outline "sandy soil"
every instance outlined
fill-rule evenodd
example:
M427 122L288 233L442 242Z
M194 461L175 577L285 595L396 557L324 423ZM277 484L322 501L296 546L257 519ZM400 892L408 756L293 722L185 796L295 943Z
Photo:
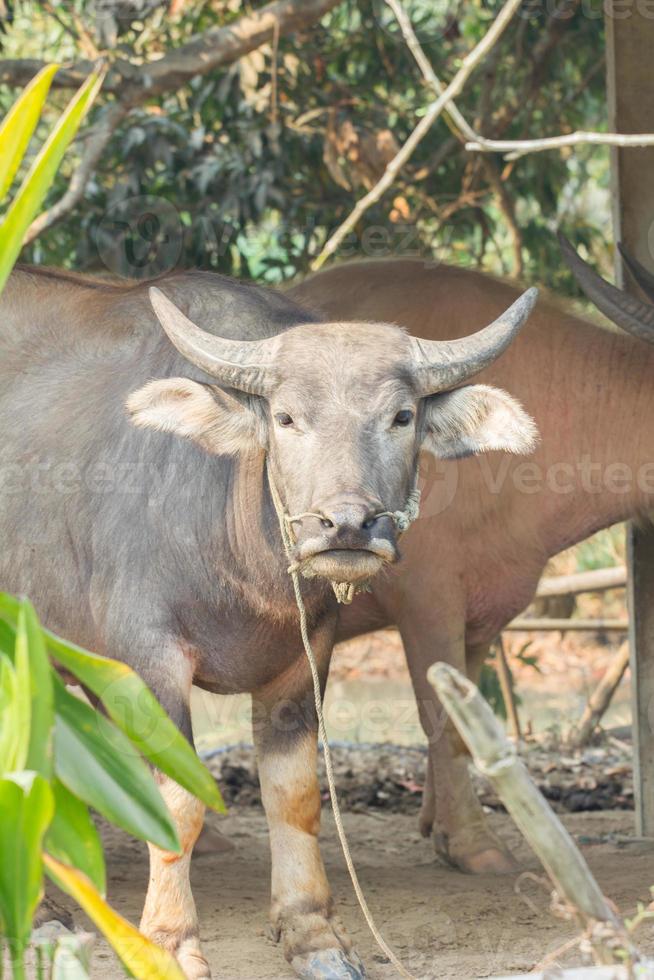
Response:
M379 926L409 969L418 977L465 980L525 972L574 934L573 924L554 917L549 909L549 889L536 876L541 872L506 815L492 814L492 823L510 842L529 873L503 878L467 877L436 863L429 844L418 835L415 815L345 813L345 823L361 879ZM215 977L224 980L268 980L292 976L280 952L265 934L269 860L264 816L257 807L248 807L214 820L235 846L228 853L200 855L194 859L193 882L200 915L202 939ZM654 850L645 850L642 844L615 845L609 835L631 833L633 815L625 811L565 815L565 824L582 840L600 841L582 849L606 894L626 913L639 901L649 901L649 887L654 881ZM337 903L368 969L369 980L388 980L396 975L377 951L356 905L338 847L331 815L325 813L322 848ZM107 841L110 877L109 898L116 907L133 921L137 921L147 879L146 848L114 832ZM96 980L117 980L122 974L111 953L100 944L94 958ZM654 953L654 931L644 926L639 935L641 948ZM578 952L561 957L563 962L579 962Z

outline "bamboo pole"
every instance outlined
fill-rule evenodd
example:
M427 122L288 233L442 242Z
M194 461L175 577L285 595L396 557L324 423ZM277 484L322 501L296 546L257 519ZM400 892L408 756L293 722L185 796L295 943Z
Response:
M509 631L561 631L616 632L628 632L629 624L626 619L593 619L535 618L521 617L510 622L502 629Z
M509 813L540 860L559 893L577 913L589 931L598 961L605 963L613 963L611 947L617 945L626 950L637 960L638 956L624 927L606 900L585 861L569 834L532 781L514 746L510 743L490 707L470 681L449 665L437 662L428 670L428 680L468 748L478 769L489 779ZM596 927L599 922L604 926L600 931Z
M621 566L564 575L545 577L540 580L536 594L538 598L565 595L578 594L586 592L605 591L611 589L624 587L626 583L626 568Z

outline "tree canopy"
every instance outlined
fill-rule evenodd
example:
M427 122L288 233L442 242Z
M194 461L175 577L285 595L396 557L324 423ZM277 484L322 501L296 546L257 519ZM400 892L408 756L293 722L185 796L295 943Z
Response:
M47 0L0 0L0 111L45 60L64 62L52 100L55 112L100 56L109 64L106 81L87 128L57 180L48 202L50 209L23 255L31 261L130 275L151 275L176 265L200 267L277 283L307 270L328 236L377 179L433 98L385 0L284 0L246 5L239 0L72 0L63 6ZM558 256L554 230L560 226L610 273L608 149L589 145L525 156L509 163L499 154L468 152L443 114L400 173L390 192L369 210L336 257L410 255L474 266L574 293L574 287ZM499 43L472 76L456 103L478 132L499 139L606 129L602 6L599 0L526 0ZM404 0L417 37L440 79L447 82L501 8L500 0Z

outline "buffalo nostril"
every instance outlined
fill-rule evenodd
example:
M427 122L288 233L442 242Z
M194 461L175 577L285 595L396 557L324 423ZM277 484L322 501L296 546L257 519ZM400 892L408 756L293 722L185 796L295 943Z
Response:
M330 519L326 518L322 518L320 522L322 527L325 528L333 528L334 526L333 522Z
M373 527L377 520L377 515L372 515L363 521L361 526L364 530L368 530Z

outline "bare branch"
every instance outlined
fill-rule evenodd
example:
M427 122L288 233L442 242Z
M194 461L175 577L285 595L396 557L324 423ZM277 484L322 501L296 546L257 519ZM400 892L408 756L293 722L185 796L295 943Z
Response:
M508 0L482 40L464 58L460 68L450 83L427 109L424 116L416 126L405 143L388 165L383 175L376 185L360 200L347 218L329 239L312 265L314 271L320 268L329 256L335 252L343 240L369 208L380 199L393 183L402 168L432 126L452 100L461 92L470 75L499 39L520 5L522 0Z
M618 950L636 959L638 954L630 938L628 930L604 896L578 848L531 779L514 746L509 743L490 707L470 681L446 663L435 663L428 669L427 678L471 754L476 767L488 778L523 835L541 861L563 903L581 919L597 961L603 963L615 963L614 952Z
M12 86L25 86L32 80L37 73L45 67L46 63L42 60L26 58L27 59L0 59L0 83ZM89 60L62 67L55 76L52 83L53 88L77 88L81 86L93 69L95 63ZM107 91L107 82L104 83L103 91Z
M88 181L93 174L115 130L129 111L120 104L113 104L96 124L85 132L83 137L86 142L82 158L70 181L68 188L61 198L50 208L38 216L31 224L25 236L23 244L28 244L46 229L52 226L73 210L83 197Z
M173 50L159 60L138 68L125 61L115 62L103 91L113 91L117 101L105 109L99 120L83 137L86 141L82 159L61 199L34 221L28 230L25 240L26 244L67 215L82 199L89 179L93 174L115 130L132 108L168 90L177 88L192 78L232 63L271 39L277 39L279 35L307 27L340 2L340 0L273 0L275 1L227 26L210 30ZM43 65L39 61L29 60L0 62L0 80L14 84L30 80ZM89 61L61 71L55 77L59 84L79 86L93 67Z
M517 278L521 278L524 274L523 245L522 233L516 218L514 202L501 175L494 159L485 156L481 161L483 171L494 195L497 205L503 216L509 232L513 254L513 267L512 274Z
M425 79L434 91L437 97L441 97L445 88L435 73L416 36L410 19L399 0L385 0L392 10L397 20L405 41ZM469 140L473 140L479 137L465 119L454 103L450 101L444 111L448 114L462 135Z
M273 39L276 30L282 35L309 27L330 10L339 4L342 0L275 0L262 8L240 17L237 21L226 26L209 30L171 51L159 60L147 64L136 78L136 88L128 82L120 86L120 95L129 86L132 104L138 104L152 97L178 87L198 75L204 75L220 67L231 64L250 52Z
M500 140L483 137L471 127L453 101L449 101L445 110L466 140L465 149L471 152L505 152L507 161L514 160L527 153L540 152L582 144L609 145L625 147L654 145L654 134L613 134L578 132L553 137L529 140ZM439 97L443 94L443 87L416 36L409 18L399 0L385 0L395 15L408 48L413 55L424 77ZM553 25L539 51L539 63L549 52L577 5L576 0L566 0L564 15L558 11L553 16ZM535 78L540 78L537 72Z
M579 722L572 734L570 741L572 747L579 748L588 744L592 735L609 705L629 665L629 644L625 641L590 697Z
M654 134L623 134L577 131L570 134L531 140L493 140L477 135L475 139L466 142L466 150L476 152L503 152L506 160L514 160L526 154L546 151L584 144L616 146L621 147L638 147L654 145Z
M119 59L114 62L103 88L104 92L114 93L118 99L132 107L164 92L176 89L194 77L233 63L253 50L273 39L276 22L281 35L308 28L342 0L274 0L263 7L241 17L233 23L206 31L167 53L161 58L141 66ZM13 85L23 85L30 81L46 63L36 59L18 59L14 60L0 60L0 82ZM90 61L82 61L58 71L53 82L54 87L78 88L93 68Z

